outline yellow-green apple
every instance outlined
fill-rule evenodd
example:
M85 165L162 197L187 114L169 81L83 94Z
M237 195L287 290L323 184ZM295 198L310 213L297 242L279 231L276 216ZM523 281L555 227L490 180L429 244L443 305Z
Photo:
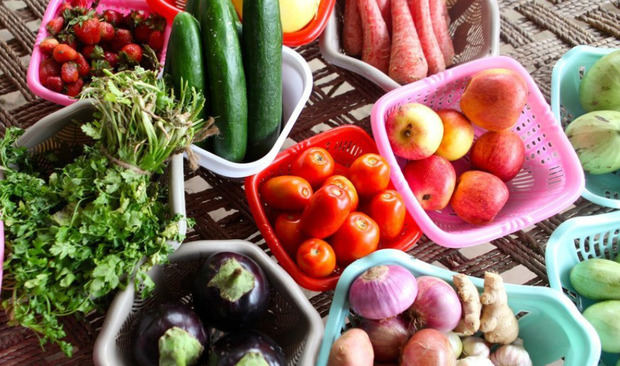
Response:
M507 187L502 180L490 173L477 170L470 170L462 174L459 178L453 195L450 204L457 215L467 223L479 225L491 222L505 205L509 197L509 192Z
M471 162L473 167L493 174L504 181L508 181L515 177L521 169L525 159L525 147L523 142L519 135L509 130L502 131L490 131L485 133L477 139L473 146L471 153Z
M440 210L446 207L449 202L455 186L456 176L455 170L450 162L444 158L437 155L432 155L425 159L408 161L403 171L404 176L418 201L424 210Z
M410 160L424 159L434 154L441 142L443 134L443 124L440 117L431 109L423 104L415 103L409 103L399 106L388 118L386 124L386 131L395 155Z
M449 109L450 110L440 110L436 112L442 120L444 129L443 137L439 147L435 153L436 154L445 158L450 161L458 160L467 153L472 145L474 136L474 129L472 125L466 117L458 111Z
M471 122L487 130L496 131L511 128L517 121L527 101L528 89L527 84L523 78L515 71L503 68L494 68L481 71L475 74L469 82L460 99L460 108Z

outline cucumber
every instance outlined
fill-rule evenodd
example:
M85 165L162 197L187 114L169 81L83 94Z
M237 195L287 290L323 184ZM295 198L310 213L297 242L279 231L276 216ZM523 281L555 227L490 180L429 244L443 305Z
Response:
M229 0L200 0L200 18L204 56L209 94L210 113L215 119L215 123L219 130L219 134L213 137L212 150L216 155L233 162L239 162L243 160L246 152L247 142L247 106L246 83L239 39L234 26L234 20L228 7Z
M244 63L248 89L248 159L256 159L262 157L272 148L280 132L282 116L282 33L279 4L279 0L254 0L243 2L243 35L242 40Z
M590 299L597 300L620 300L620 263L605 259L593 258L579 263L573 267L570 273L570 281L572 285L579 294Z
M199 6L199 0L186 0L185 7L185 11L196 17L197 17L197 14Z

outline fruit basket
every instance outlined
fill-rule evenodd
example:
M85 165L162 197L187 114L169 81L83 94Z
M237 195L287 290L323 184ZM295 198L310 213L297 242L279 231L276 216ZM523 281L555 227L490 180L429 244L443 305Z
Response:
M551 86L551 106L556 120L561 122L563 129L574 119L585 113L581 105L579 97L579 87L581 79L586 71L599 59L616 49L599 48L581 45L573 48L561 57L553 68ZM612 173L599 175L585 174L586 183L582 196L590 201L599 205L619 209L620 205L620 170Z
M31 91L36 95L42 98L61 105L68 105L75 102L77 99L68 96L51 90L42 85L39 75L39 67L44 56L39 47L40 42L49 35L46 26L48 22L58 14L60 7L65 0L51 0L48 5L40 25L31 56L27 73L27 84ZM116 10L122 14L126 14L132 10L144 10L148 15L151 11L147 3L143 0L100 0L96 9L98 13L107 9ZM164 33L164 41L162 50L158 53L159 62L163 65L165 62L165 58L168 40L171 29L171 25L167 24ZM90 6L94 1L88 0L86 5Z
M294 32L289 32L283 33L283 44L290 47L295 47L304 45L312 42L322 33L326 26L335 4L336 0L321 0L316 15L305 27L298 31ZM185 9L186 0L146 0L153 10L166 18L171 23L178 12Z
M499 47L500 20L497 2L493 0L447 0L450 19L450 35L453 42L455 53L455 65L492 55L499 55ZM320 39L320 51L324 59L328 62L358 74L374 83L384 90L388 91L399 87L400 85L383 72L357 58L349 56L344 53L341 39L344 9L344 0L338 0L335 8Z
M475 60L389 92L376 102L371 113L372 128L378 149L391 166L392 182L404 199L408 210L424 233L437 244L453 248L462 248L490 241L522 229L556 214L571 205L580 195L584 185L584 175L575 152L559 124L555 123L550 109L539 89L527 71L514 59L499 56ZM422 209L405 179L401 168L405 161L395 156L386 132L386 120L392 111L405 103L419 102L433 109L450 108L460 110L459 100L472 74L490 68L507 68L515 71L526 81L529 92L526 105L513 129L522 138L525 145L525 161L521 170L516 177L507 183L509 199L494 221L485 225L474 225L466 223L456 216L450 206L440 211L426 211ZM480 136L484 130L475 126L474 136ZM461 163L468 165L467 159L461 159Z
M563 291L581 312L595 302L579 295L578 295L571 284L569 277L571 269L578 263L584 260L592 258L599 258L614 259L620 252L618 244L620 225L620 210L614 212L586 217L578 217L570 219L559 225L548 240L545 255L545 262L547 266L547 272L551 288ZM616 366L620 355L603 352L600 365L605 366Z
M293 127L298 117L305 105L311 93L313 82L312 74L308 63L295 51L287 47L283 47L282 64L282 108L283 112L282 129L278 138L269 152L261 158L253 161L237 163L229 161L193 144L192 149L198 159L198 163L203 167L225 177L236 178L246 177L257 173L267 167L277 155Z
M183 244L180 249L169 257L169 264L155 267L150 273L156 285L153 295L144 301L135 296L135 290L132 286L117 295L107 313L103 327L95 343L93 356L95 365L117 366L132 365L131 353L132 333L135 326L136 315L143 309L168 301L189 302L191 298L189 287L193 275L211 254L224 251L240 253L253 259L263 270L269 279L272 288L268 310L258 323L257 328L274 339L285 351L287 365L313 366L323 332L323 324L319 315L290 276L253 243L237 240L229 241L200 241Z
M505 284L509 305L515 314L519 314L519 337L523 339L525 347L530 355L534 365L548 365L563 358L565 366L591 366L596 364L600 350L600 344L594 330L569 300L562 296L557 290L541 287ZM416 277L426 275L440 278L450 283L455 273L423 262L399 251L386 249L374 253L353 263L346 268L338 282L330 310L316 366L325 366L333 343L340 335L346 325L349 312L348 293L350 285L358 276L371 267L382 264L397 264L410 270ZM481 290L483 286L483 279L472 278L473 283Z
M340 269L338 267L334 274L324 278L313 278L303 273L295 262L287 253L276 236L273 223L275 218L271 211L262 200L259 193L259 189L262 183L272 177L290 173L291 165L297 156L310 147L323 147L332 155L336 163L336 174L344 170L358 157L363 154L377 152L373 139L362 129L356 126L342 126L330 130L303 141L280 153L273 163L264 170L252 177L248 177L245 184L248 203L256 224L273 254L281 265L293 278L301 286L309 290L322 291L333 289L338 281ZM386 243L380 243L380 248L392 248L402 250L409 250L420 237L421 233L413 219L406 214L405 225L400 235L395 239Z

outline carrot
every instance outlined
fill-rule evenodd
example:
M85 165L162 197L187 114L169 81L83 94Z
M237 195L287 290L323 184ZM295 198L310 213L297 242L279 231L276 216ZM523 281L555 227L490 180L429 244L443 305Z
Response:
M431 24L429 0L409 0L409 6L423 51L428 65L428 73L433 74L445 70L445 62L440 48L434 33L432 24Z
M406 84L425 77L428 71L428 65L424 55L408 5L406 0L391 0L392 30L392 43L389 70L389 76L397 82L401 84Z
M454 54L455 54L453 45L449 30L449 24L450 20L446 4L446 0L429 0L431 20L435 36L444 58L446 66L450 66L453 62Z
M358 8L357 0L345 0L343 32L343 46L346 53L351 56L360 56L362 52L363 38L361 22L360 16Z
M390 53L390 47L391 43L389 33L385 22L378 6L376 0L358 0L358 4L363 31L363 39L362 60L367 63L386 73L388 72Z
M383 18L385 22L388 29L388 32L391 32L392 28L392 19L390 7L390 0L377 0L377 3L381 12Z

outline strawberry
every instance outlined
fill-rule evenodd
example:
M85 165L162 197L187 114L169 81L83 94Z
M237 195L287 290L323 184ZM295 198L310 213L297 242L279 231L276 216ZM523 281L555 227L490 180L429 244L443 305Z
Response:
M98 44L101 38L100 27L100 21L96 18L89 18L85 20L81 20L76 24L73 27L75 34L79 40L86 44Z
M150 19L149 20L149 21L151 25L154 30L158 30L163 32L165 30L167 23L165 18L161 16L156 14L152 14Z
M80 76L85 77L89 75L90 70L90 66L88 62L85 58L81 53L78 53L78 55L75 61L77 64L78 68L78 72Z
M99 23L100 34L101 40L105 41L109 41L113 39L115 34L114 26L110 23L104 21Z
M65 2L61 4L59 8L58 14L64 14L65 11L68 10L70 11L72 9L72 5L70 3L66 2Z
M71 3L73 7L77 7L86 8L88 7L87 1L85 0L71 0Z
M117 11L113 10L105 10L103 13L103 17L104 21L105 21L115 26L121 25L120 24L123 18L123 15Z
M60 92L62 90L63 84L61 77L57 76L49 76L43 85L49 89L56 92Z
M115 50L119 50L124 46L128 44L132 43L132 36L130 31L126 29L118 28L116 31L115 38L113 41L113 47Z
M60 65L51 58L46 58L41 61L39 68L39 78L42 84L46 84L48 78L54 76L60 76L60 72L61 68Z
M146 23L142 23L142 24L137 25L135 29L134 30L134 37L136 41L140 43L144 43L148 42L150 34L151 34L152 30L150 26Z
M62 30L64 23L64 18L60 16L52 19L47 23L46 27L47 31L53 35L57 35Z
M49 37L44 39L44 40L40 42L39 47L40 51L44 53L44 54L51 55L53 51L53 49L60 43L56 39L52 37Z
M67 96L73 97L77 96L81 91L83 87L84 83L84 82L80 77L76 82L70 83L67 84L65 88Z
M72 83L78 80L79 76L78 66L76 62L75 62L69 61L71 62L65 62L61 67L61 78L63 82L68 83Z
M98 59L103 58L104 52L104 51L101 46L97 45L87 45L82 48L82 54L88 59Z
M77 52L72 48L65 44L60 44L55 47L52 54L54 59L58 62L63 63L69 61L75 60L77 56Z
M157 51L161 50L163 48L164 40L163 32L156 30L150 34L149 38L148 43L150 47Z
M135 27L142 23L146 21L148 17L147 13L143 10L132 10L128 16L128 20L126 17L126 21L128 21L127 25L131 27Z
M139 64L142 58L142 50L140 46L136 44L132 43L124 46L118 56L124 61L129 64Z
M118 60L119 60L118 54L111 52L105 52L103 57L105 61L107 61L109 65L113 68L118 64Z

